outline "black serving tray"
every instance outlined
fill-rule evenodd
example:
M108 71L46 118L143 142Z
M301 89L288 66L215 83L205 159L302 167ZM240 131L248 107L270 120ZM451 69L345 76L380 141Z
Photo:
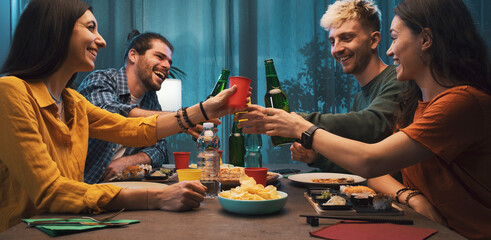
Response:
M371 215L375 216L380 215L403 215L404 213L403 209L394 204L393 203L391 208L387 210L380 210L374 209L371 203L367 206L358 206L354 205L350 198L345 195L340 194L339 190L331 188L326 187L324 188L314 187L312 188L308 188L304 195L310 205L312 205L317 212L322 215L333 215L337 216L344 215ZM320 196L323 191L328 191L335 195L341 196L346 199L346 205L341 206L337 205L327 206L329 205L323 205L323 202L316 200L316 196Z

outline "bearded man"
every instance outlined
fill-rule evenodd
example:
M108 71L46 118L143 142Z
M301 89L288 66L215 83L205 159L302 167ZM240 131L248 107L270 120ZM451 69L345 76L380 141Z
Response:
M162 111L155 91L160 90L161 85L168 75L172 62L173 46L166 38L157 33L148 32L140 34L136 29L127 36L130 41L124 55L125 65L118 70L113 68L94 71L84 79L78 89L91 103L102 108L126 117L145 117L157 114L168 114ZM127 167L142 164L149 164L153 167L159 167L163 164L168 162L168 157L165 138L161 140L151 147L139 148L128 147L114 143L90 138L84 174L84 181L91 184L109 180Z

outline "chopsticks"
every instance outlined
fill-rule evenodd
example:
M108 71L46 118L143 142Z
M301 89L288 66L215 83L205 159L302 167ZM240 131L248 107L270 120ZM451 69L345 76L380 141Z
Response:
M352 220L361 221L365 221L369 223L391 223L403 225L412 225L414 224L413 220L409 219L405 219L383 218L366 218L354 217L336 216L332 216L312 215L300 215L300 217L306 217L306 221L312 226L319 226L319 218L333 219Z

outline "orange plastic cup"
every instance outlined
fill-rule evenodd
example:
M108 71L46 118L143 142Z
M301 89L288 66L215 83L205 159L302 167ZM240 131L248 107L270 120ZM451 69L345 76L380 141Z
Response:
M189 164L190 152L174 152L174 160L176 169L185 169L189 168Z
M264 186L266 186L267 174L268 168L252 167L250 168L244 168L245 174L250 177L254 178L257 184L261 184Z
M235 85L237 86L237 89L235 93L230 96L228 100L228 104L230 107L237 108L245 108L247 103L247 99L251 81L249 78L238 76L231 76L233 77L229 77L229 88Z

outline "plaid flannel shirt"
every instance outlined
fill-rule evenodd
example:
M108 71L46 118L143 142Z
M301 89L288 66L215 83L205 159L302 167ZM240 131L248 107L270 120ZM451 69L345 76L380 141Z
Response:
M161 111L161 107L158 101L155 91L151 91L146 93L141 101L138 105L130 104L131 97L128 85L126 73L124 67L118 70L116 69L98 70L93 72L84 79L77 90L93 104L114 113L127 117L133 108L138 107L143 109ZM89 141L87 157L85 165L84 178L85 182L91 184L99 182L111 161L117 149L118 144L97 139L90 138ZM166 148L166 141L163 139L151 147L141 148L126 147L126 149L123 156L133 155L139 152L145 152L150 158L152 163L152 167L159 167L163 164L168 162L168 156Z

